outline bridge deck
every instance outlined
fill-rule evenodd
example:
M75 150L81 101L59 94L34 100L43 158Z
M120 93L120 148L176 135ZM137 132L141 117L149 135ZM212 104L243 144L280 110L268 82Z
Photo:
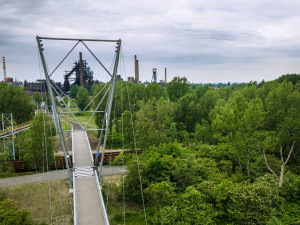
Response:
M98 225L105 225L104 218L100 201L99 190L98 192L96 177L92 168L93 164L93 159L91 158L90 145L85 131L81 130L83 131L73 132L73 137L74 165L75 171L74 178L74 196L76 203L74 201L74 209L76 217L77 223L76 222L73 224L84 225L88 224L91 225L97 224Z

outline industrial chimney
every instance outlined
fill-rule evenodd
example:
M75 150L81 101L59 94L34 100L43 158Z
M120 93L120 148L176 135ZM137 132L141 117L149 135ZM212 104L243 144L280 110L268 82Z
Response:
M139 65L136 55L134 56L135 70L135 83L137 83L138 85L139 81Z
M79 52L79 56L80 70L80 86L83 87L84 87L84 67L82 57L82 52Z
M5 57L2 57L3 61L3 68L4 80L5 82L6 76L6 70L5 61Z
M167 84L167 68L165 66L165 87Z

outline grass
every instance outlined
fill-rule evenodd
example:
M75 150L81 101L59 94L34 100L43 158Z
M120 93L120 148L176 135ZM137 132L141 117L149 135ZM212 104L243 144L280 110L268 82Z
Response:
M73 201L72 197L69 193L69 187L66 181L60 180L62 181L50 181L48 187L48 182L44 182L0 188L0 196L14 200L20 209L24 209L30 211L30 218L35 222L39 224L43 223L47 224L68 225L73 224L72 217L72 210L73 206L71 205ZM122 199L119 201L119 191L121 183L122 175L114 175L105 177L104 176L103 185L104 200L106 205L108 196L107 214L108 213L110 224L115 225L124 224L123 217L123 204ZM144 218L143 210L142 206L131 205L126 201L126 225L139 225L145 223ZM50 186L51 206L51 210L50 210L49 191ZM52 213L52 221L51 216L50 212Z
M61 121L61 125L63 130L72 130L72 125L66 121L62 120Z
M79 122L82 126L85 126L89 120L92 115L92 113L82 113L80 114L75 114L76 117ZM98 125L97 127L95 120L96 116L94 115L89 124L87 128L88 129L98 129ZM60 116L62 117L60 118L74 122L77 122L74 117L70 114L65 114ZM98 132L96 131L91 131L96 133ZM76 109L75 110L76 112Z
M107 212L109 219L111 225L120 225L124 224L123 207L123 201L118 198L120 186L121 184L122 175L114 175L110 176L104 177L103 184L103 192L105 204L107 204ZM125 220L127 225L136 225L145 224L144 215L142 206L132 205L127 202L125 202L126 207L125 208ZM108 203L107 201L108 198Z
M68 185L66 181L50 181L48 187L48 182L43 182L31 184L13 186L11 187L0 188L0 196L3 196L5 198L11 199L15 201L20 209L24 209L30 211L30 217L34 222L38 223L55 224L66 225L73 224L72 219L72 207L71 203L73 202L72 197L68 191ZM49 188L50 190L51 202L49 199ZM51 211L50 208L50 202L51 204ZM52 215L52 221L51 218L51 213Z

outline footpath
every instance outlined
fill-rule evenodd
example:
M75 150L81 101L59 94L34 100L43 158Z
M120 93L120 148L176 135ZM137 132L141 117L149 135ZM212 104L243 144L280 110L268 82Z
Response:
M20 176L0 179L0 188L5 187L17 185L28 184L42 182L46 182L49 180L63 180L68 179L68 174L66 169L62 170L60 170L43 173L39 173L37 174ZM112 167L103 167L102 174L103 176L107 176L117 174L121 174L122 172L122 167L120 166L116 166Z

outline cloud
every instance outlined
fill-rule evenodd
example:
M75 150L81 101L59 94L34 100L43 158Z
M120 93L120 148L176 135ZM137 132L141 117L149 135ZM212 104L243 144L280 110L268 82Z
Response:
M300 2L294 1L264 0L241 1L235 0L183 0L149 1L143 0L135 1L115 0L105 1L88 0L84 2L77 0L66 1L36 0L25 1L17 0L0 0L0 52L9 59L6 64L13 63L10 67L11 72L21 79L30 74L33 81L38 71L37 50L35 36L98 38L112 39L121 38L123 42L123 48L128 74L133 74L133 55L137 54L140 61L141 74L145 74L145 79L152 74L151 69L155 67L162 68L168 66L174 75L185 74L190 79L200 82L202 78L194 75L204 70L210 74L210 80L221 79L218 74L225 70L229 71L227 80L235 80L246 67L261 68L262 64L275 67L280 71L289 71L289 60L293 61L295 57L299 57L300 39L300 32L298 28L300 21ZM51 65L70 48L63 43L48 43L49 61ZM275 78L274 71L262 69L262 73L269 79ZM249 70L243 78L250 76L252 71L253 81L257 76L255 70ZM109 48L103 48L104 55L110 59ZM270 64L279 60L285 63L280 66ZM77 59L77 54L74 55L73 61ZM295 66L293 63L293 71L297 71Z

